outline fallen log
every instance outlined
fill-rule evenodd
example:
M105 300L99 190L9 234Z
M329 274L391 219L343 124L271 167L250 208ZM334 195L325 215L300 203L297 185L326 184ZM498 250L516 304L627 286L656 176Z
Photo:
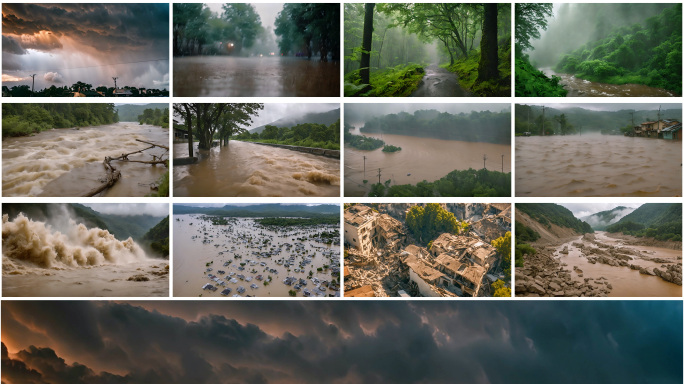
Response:
M101 185L97 187L92 189L88 192L81 196L86 197L91 197L96 195L111 187L120 179L121 175L120 171L116 170L110 163L112 159L109 157L105 157L104 164L107 173L105 179Z

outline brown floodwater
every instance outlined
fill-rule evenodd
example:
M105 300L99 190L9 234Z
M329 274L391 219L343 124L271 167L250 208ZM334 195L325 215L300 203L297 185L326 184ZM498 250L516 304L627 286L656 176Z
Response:
M298 291L296 296L303 297L304 288L312 292L312 296L322 296L335 295L335 291L328 288L313 293L320 282L333 280L330 268L322 268L326 265L330 267L340 265L340 245L328 245L310 239L300 240L313 234L339 229L339 225L321 225L305 229L278 227L266 228L257 224L253 218L227 219L231 222L227 225L214 225L200 215L174 215L173 253L174 257L173 270L174 274L173 295L185 297L231 297L235 296L274 297L289 297L289 291L294 289L294 284L288 285L282 282L288 277L307 280L307 284ZM268 257L262 257L261 252L269 252L275 249L280 249L279 254ZM288 267L277 261L282 259L288 261L290 257L294 257L294 264ZM218 287L216 291L202 289L208 283ZM228 287L232 291L227 295L221 295L221 291ZM236 289L241 286L246 289L241 295ZM305 259L310 260L300 269L299 265ZM272 279L269 284L264 284L270 275ZM211 280L210 275L216 276L216 280ZM264 280L256 279L260 274ZM269 244L264 244L264 240L269 240ZM251 284L256 284L256 288L252 288ZM289 249L285 244L292 245Z
M572 74L556 73L547 67L539 70L543 72L549 77L555 75L561 78L560 84L568 91L567 97L676 97L677 95L672 92L665 89L651 87L639 84L621 84L623 85L599 83L578 78Z
M515 148L516 180L515 189L517 197L536 196L563 196L572 197L595 196L682 196L682 141L592 134L568 136L546 136L516 137Z
M314 59L286 57L240 57L218 56L197 56L193 57L176 57L173 61L173 96L190 97L340 97L340 67L338 61L324 62Z
M115 297L119 296L134 297L169 296L168 260L148 258L142 247L130 238L122 241L117 239L107 231L97 228L89 228L71 221L61 224L59 230L43 222L30 220L21 214L10 222L7 215L3 215L2 238L2 295L9 297Z
M307 196L340 196L340 160L281 148L231 140L227 145L215 147L208 151L197 151L196 145L193 151L201 159L195 164L174 166L174 196L198 196L245 197L284 196L288 197ZM185 144L174 144L174 157L188 157L188 146Z
M454 170L480 169L484 166L483 155L487 155L488 159L486 163L489 170L502 171L502 155L504 155L503 162L503 171L507 173L511 171L511 147L507 145L468 142L386 134L362 133L355 129L351 133L382 139L387 144L402 147L401 151L391 153L383 152L381 148L371 151L361 150L346 146L344 149L345 165L344 179L345 177L344 196L353 197L365 196L369 191L371 184L378 182L378 168L381 168L381 179L383 183L388 179L392 180L392 184L416 184L422 180L433 181L438 180ZM365 185L362 180L369 180ZM364 172L364 155L365 159L365 175Z
M79 196L100 185L99 179L106 177L103 161L105 156L115 157L149 147L149 145L136 141L138 139L167 146L169 142L169 130L160 127L129 122L122 122L114 124L77 129L55 129L42 132L33 136L7 138L2 141L2 182L3 196ZM121 173L121 178L113 187L103 192L99 196L144 196L151 192L150 185L158 180L167 170L166 166L116 161L112 163ZM142 153L129 156L130 160L151 161L152 155L161 156L167 152L160 148L154 148Z
M638 270L633 270L628 267L617 267L599 263L593 264L589 263L586 257L580 255L580 250L572 245L573 242L581 242L581 237L558 247L554 254L559 261L568 265L564 267L571 272L572 279L584 283L584 278L594 278L605 277L607 282L611 284L613 288L607 296L614 297L681 297L683 287L663 280L659 277L641 274ZM656 263L646 259L648 258L660 258L670 260L674 263L682 263L679 259L682 255L682 251L664 248L630 245L624 247L643 253L647 258L637 258L627 262L647 268L661 267L661 263ZM614 245L623 246L621 242L606 236L604 232L596 232L596 240L603 243ZM574 269L576 265L583 273L583 278L579 277ZM569 253L566 255L559 252L567 245ZM586 242L584 246L590 246Z

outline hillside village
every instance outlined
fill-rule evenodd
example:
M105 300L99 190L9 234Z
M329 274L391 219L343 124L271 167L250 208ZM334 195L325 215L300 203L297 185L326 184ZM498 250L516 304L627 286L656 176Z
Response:
M504 269L510 269L510 257L507 267L491 242L506 235L511 227L510 204L438 204L462 223L462 229L458 234L446 232L439 234L435 239L417 238L411 232L406 223L407 214L412 207L423 204L359 204L346 207L344 217L345 269L345 297L385 297L390 296L413 297L417 296L430 297L489 296L493 294L490 286L493 282L504 279Z

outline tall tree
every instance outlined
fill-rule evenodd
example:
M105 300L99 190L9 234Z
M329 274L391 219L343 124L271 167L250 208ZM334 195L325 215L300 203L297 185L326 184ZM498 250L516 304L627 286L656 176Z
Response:
M497 4L492 4L488 3L484 5L484 17L482 29L481 54L478 70L478 82L484 82L490 80L495 80L499 78L498 67L497 27Z
M530 42L531 39L538 39L540 35L539 29L546 30L547 26L547 18L552 16L553 4L529 3L517 3L515 6L515 27L516 49L516 56L526 50L532 49Z
M373 13L375 5L374 3L365 3L364 23L363 34L362 51L360 63L360 76L362 84L370 84L370 52L372 48L373 18Z

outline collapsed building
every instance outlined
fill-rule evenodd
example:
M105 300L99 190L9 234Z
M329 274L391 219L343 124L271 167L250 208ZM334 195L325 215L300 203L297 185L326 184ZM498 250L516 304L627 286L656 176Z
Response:
M361 205L354 205L346 210L344 216L344 233L345 243L357 249L360 254L367 255L371 254L376 249L380 249L392 252L397 250L406 242L406 231L404 230L401 222L386 214L381 214L370 207Z

